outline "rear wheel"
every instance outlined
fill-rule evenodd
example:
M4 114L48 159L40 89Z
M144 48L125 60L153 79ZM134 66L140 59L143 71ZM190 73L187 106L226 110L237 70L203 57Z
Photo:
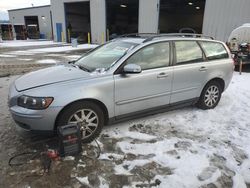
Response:
M87 143L93 141L95 138L99 136L103 127L104 123L104 114L100 107L94 103L92 102L87 101L85 102L80 102L74 103L65 109L60 115L57 122L57 126L61 126L69 124L77 123L80 127L80 128L82 135L82 142Z
M215 108L218 104L220 100L222 91L222 88L220 84L216 81L210 81L204 88L202 92L198 102L197 105L200 108L205 110L207 109L211 109Z

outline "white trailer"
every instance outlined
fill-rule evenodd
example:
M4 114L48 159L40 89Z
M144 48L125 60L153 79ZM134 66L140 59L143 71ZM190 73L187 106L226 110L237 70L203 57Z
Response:
M246 61L244 62L246 63L250 63L250 23L247 23L233 30L230 35L228 39L229 46L233 54L237 55L235 56L236 58L244 56ZM239 62L238 60L237 58L237 62Z

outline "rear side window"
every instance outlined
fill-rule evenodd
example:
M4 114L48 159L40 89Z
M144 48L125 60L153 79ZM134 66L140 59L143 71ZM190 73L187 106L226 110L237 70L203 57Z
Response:
M196 41L177 41L175 42L176 56L176 63L177 65L182 64L186 64L199 62L203 61L203 53L200 47Z
M206 56L208 60L212 60L228 58L229 56L225 48L221 43L211 42L207 42L203 41L205 42L200 42L201 45L204 50Z

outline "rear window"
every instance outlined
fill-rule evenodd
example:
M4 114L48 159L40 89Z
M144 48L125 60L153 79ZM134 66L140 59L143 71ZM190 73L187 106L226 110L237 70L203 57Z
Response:
M211 42L200 42L201 45L204 50L206 56L208 60L212 60L228 58L229 57L228 53L225 48L221 43Z

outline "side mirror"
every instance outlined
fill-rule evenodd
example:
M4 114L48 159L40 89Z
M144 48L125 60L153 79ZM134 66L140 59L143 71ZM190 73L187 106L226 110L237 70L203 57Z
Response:
M137 74L142 72L142 70L140 66L135 64L129 64L125 65L123 69L123 73L128 74Z

